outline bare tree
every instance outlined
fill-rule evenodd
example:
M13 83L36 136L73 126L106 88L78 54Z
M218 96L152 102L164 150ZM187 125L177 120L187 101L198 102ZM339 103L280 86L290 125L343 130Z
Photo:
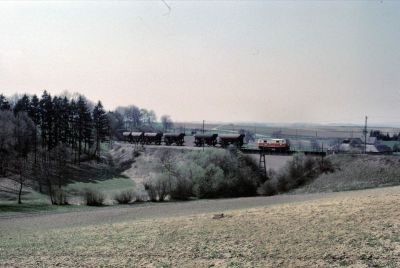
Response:
M169 115L163 115L161 118L161 122L163 127L163 131L165 132L172 128L173 126L173 122Z
M18 204L22 204L22 198L23 188L29 184L31 171L30 168L29 161L28 157L25 158L21 157L17 157L12 159L10 165L8 166L8 170L9 174L8 178L15 182L17 189L16 194L17 192L17 196Z

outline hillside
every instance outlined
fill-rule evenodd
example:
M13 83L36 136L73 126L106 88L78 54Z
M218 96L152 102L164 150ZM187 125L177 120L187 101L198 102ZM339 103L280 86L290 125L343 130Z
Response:
M400 158L396 156L362 155L334 155L326 157L326 159L331 161L335 168L335 172L321 175L310 183L292 192L295 193L304 193L327 192L345 191L379 187L391 186L400 184Z

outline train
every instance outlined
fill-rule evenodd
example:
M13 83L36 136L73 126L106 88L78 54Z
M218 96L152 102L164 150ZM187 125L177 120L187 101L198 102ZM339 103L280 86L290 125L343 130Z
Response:
M125 141L132 143L138 144L149 145L160 145L163 143L166 145L170 145L183 146L185 134L183 133L173 133L151 132L123 132L122 135ZM207 146L214 147L218 145L225 148L231 145L241 148L244 143L245 134L203 134L194 134L194 144L199 147L203 146Z
M226 147L230 145L236 146L236 147L240 148L242 147L244 143L244 139L245 135L243 134L208 134L201 133L203 134L195 134L194 136L195 140L194 142L196 146L215 146L218 144L222 147Z
M265 139L260 139L257 141L257 145L260 150L272 151L281 152L285 152L290 151L290 144L288 140L287 139L269 138Z
M184 138L185 134L183 133L168 133L164 134L161 132L123 132L122 135L123 136L125 141L132 143L138 144L155 145L161 145L164 140L165 145L170 145L174 144L178 146L182 146L184 143Z

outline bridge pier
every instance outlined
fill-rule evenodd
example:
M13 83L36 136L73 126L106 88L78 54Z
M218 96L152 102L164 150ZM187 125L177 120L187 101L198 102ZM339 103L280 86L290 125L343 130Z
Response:
M259 168L262 173L263 174L265 179L267 178L267 171L266 162L265 153L262 151L260 151L259 158Z

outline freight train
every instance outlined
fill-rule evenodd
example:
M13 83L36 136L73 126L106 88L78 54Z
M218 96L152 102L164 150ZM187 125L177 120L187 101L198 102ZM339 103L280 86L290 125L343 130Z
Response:
M154 145L160 145L163 143L166 145L172 145L183 146L185 134L183 133L172 133L152 132L123 132L122 135L125 141L132 143L147 145L153 144ZM245 135L241 134L194 134L194 144L199 147L204 146L215 146L219 145L222 147L226 147L232 145L241 148L244 143L244 139Z
M244 143L244 139L245 135L241 134L223 134L217 135L219 134L195 134L194 137L195 137L195 141L194 141L196 146L205 146L203 145L211 146L215 146L218 144L222 147L226 147L230 145L233 145L239 148L241 148L242 147Z

